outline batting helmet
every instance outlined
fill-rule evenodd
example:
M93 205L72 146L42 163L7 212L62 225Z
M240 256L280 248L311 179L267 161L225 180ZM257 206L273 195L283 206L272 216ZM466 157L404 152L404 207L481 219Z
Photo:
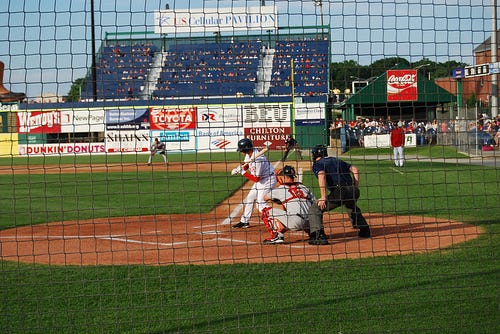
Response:
M311 152L313 159L314 160L315 160L319 157L327 157L328 155L327 149L325 145L319 144L317 145L316 145L312 148Z
M246 151L251 150L254 148L251 140L247 138L243 138L238 141L238 146L237 150L238 152L242 152Z

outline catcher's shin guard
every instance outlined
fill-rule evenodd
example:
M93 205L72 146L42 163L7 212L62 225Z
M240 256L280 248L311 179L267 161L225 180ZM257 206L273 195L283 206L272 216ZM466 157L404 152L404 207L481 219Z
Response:
M272 228L270 221L269 211L271 210L271 207L266 207L268 208L264 208L261 212L261 216L265 226L271 237L272 239L275 235L275 233Z
M283 233L287 231L289 229L283 224L282 224L280 220L270 216L269 212L271 209L270 207L262 210L261 214L264 224L270 235L274 237L276 233Z

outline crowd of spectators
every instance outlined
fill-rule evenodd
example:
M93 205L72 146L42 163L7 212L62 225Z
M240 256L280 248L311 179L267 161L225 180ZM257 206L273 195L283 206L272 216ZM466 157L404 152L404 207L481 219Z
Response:
M165 53L165 59L160 76L156 85L155 97L183 96L198 95L219 95L234 94L240 90L246 93L252 93L254 85L259 58L259 50L262 44L258 42L234 42L230 43L208 44L182 44L176 45L170 50Z
M437 144L437 136L440 135L440 144L445 145L457 145L457 139L459 134L464 135L468 138L473 138L481 148L487 146L498 149L500 140L500 115L493 119L485 115L480 115L477 119L471 120L457 119L449 121L439 121L436 119L424 121L408 120L391 120L391 118L369 118L359 117L355 120L351 121L344 121L341 117L337 117L330 127L333 136L335 129L345 128L348 146L364 146L364 137L372 135L385 134L389 134L396 126L399 121L404 123L405 134L412 133L416 135L416 145L426 145Z
M328 91L325 79L328 73L328 42L324 40L304 40L300 41L287 40L285 41L277 42L275 46L275 56L273 62L273 71L271 81L270 94L291 94L291 80L292 75L291 66L291 60L294 59L294 85L295 95L300 96L310 96L325 95Z
M144 44L130 45L117 44L103 47L101 56L96 64L97 86L97 95L99 98L120 99L133 99L137 98L141 86L143 86L152 62L153 57L157 49L153 44L145 43ZM82 98L88 98L92 96L92 87L91 80L88 80L87 85L82 92Z

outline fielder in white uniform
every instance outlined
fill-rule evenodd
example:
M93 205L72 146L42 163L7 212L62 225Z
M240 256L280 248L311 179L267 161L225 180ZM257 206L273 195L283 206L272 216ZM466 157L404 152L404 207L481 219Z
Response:
M264 200L264 195L274 188L276 181L273 167L265 155L263 155L255 159L251 157L257 153L258 149L254 148L252 141L247 138L243 138L238 143L238 151L245 154L244 164L232 170L232 175L241 175L254 182L249 192L244 200L244 210L239 223L232 226L235 228L248 228L250 219L252 215L254 204L255 201L258 211L262 214L263 210L271 206Z
M155 154L161 154L166 165L168 162L167 152L166 149L166 145L164 142L160 142L158 138L155 138L150 150L150 155L148 161L148 165L151 165L152 161L153 158Z

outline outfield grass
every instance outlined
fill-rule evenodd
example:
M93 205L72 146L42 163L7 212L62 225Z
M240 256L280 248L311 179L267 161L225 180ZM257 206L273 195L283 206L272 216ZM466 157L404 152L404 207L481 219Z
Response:
M419 215L455 219L482 226L487 232L475 240L443 250L425 254L304 263L196 266L111 266L93 267L26 265L3 261L0 280L2 286L0 332L7 333L235 333L499 333L500 329L498 282L500 278L498 261L500 245L499 186L500 174L497 168L411 161L401 170L394 169L390 161L364 161L358 156L351 160L362 170L360 207L368 214L372 212ZM56 220L83 219L87 216L106 216L138 214L206 212L241 184L242 178L229 178L223 173L170 173L146 171L135 173L102 173L67 175L0 176L2 195L0 199L0 228ZM312 174L306 173L303 181L311 186L316 184ZM215 177L219 182L204 182ZM52 204L63 199L65 204Z
M27 166L34 165L85 164L138 164L145 164L148 160L149 154L118 154L96 155L80 155L48 156L18 157L0 158L0 166ZM174 162L204 163L207 162L233 162L242 161L243 156L240 152L193 153L185 152L181 153L173 152L168 152L169 161ZM276 161L282 158L282 152L274 150L268 152L267 155L271 161Z
M469 158L466 154L459 152L456 147L449 146L433 145L425 145L423 146L409 147L405 147L404 150L405 154L410 155L415 155L420 157L435 158ZM355 156L361 157L369 155L392 155L394 151L390 148L352 148L343 155L344 157Z

